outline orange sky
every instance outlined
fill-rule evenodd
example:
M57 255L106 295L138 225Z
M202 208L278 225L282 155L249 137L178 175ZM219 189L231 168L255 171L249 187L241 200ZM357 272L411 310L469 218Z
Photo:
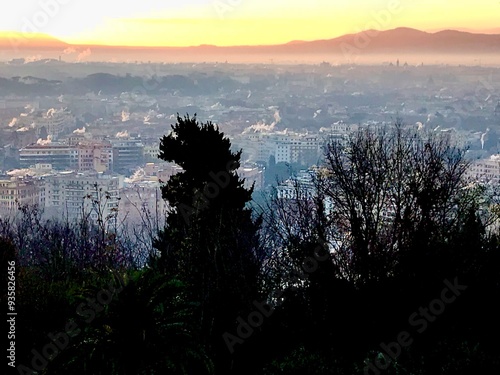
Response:
M424 30L448 28L473 29L499 28L500 12L500 0L455 1L441 0L304 0L182 0L88 0L84 1L70 0L3 0L4 10L0 12L0 30L47 33L70 43L87 44L162 46L184 46L204 44L227 45L274 44L297 40L325 39L366 29L390 29L403 26Z

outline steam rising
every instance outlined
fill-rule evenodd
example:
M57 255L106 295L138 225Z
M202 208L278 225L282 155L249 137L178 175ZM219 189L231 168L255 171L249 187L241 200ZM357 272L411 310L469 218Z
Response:
M51 118L54 117L54 114L57 113L57 110L53 108L51 108L47 111L46 116L47 118Z
M121 120L122 122L126 122L130 120L130 113L128 111L124 110L123 110L121 114Z
M125 178L124 181L126 183L133 183L142 181L146 175L146 171L145 173L144 169L139 167L130 178Z
M129 134L127 130L124 131L116 133L115 137L118 138L128 138L129 136Z
M48 145L52 143L52 136L50 135L48 135L46 140L44 140L40 138L37 140L37 144L40 145Z
M78 62L80 62L90 56L92 53L90 48L86 48L88 49L84 50L78 54L77 59Z
M67 55L70 54L76 53L77 51L76 49L72 47L69 47L63 50L63 54Z
M481 139L481 149L484 149L485 138L488 133L490 129L488 128L487 127L485 133L482 133L481 137L480 141Z
M274 120L272 123L268 125L264 122L260 121L256 124L250 126L246 128L243 132L243 134L246 134L252 132L263 132L265 133L274 131L276 124L278 124L281 120L280 114L278 109L275 109L274 116L273 114ZM272 108L276 108L274 107L269 107Z

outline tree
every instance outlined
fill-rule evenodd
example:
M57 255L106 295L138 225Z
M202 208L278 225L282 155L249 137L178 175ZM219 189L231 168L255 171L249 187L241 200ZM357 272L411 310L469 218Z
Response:
M460 216L472 202L467 198L466 182L464 178L468 165L464 157L466 151L453 144L447 136L405 129L401 122L397 121L394 127L381 129L363 128L354 133L344 142L331 142L326 146L324 170L320 178L319 188L332 204L329 225L335 226L342 235L343 248L339 251L352 260L353 276L360 282L387 277L394 273L396 263L423 255L419 250L436 241L442 241L459 222Z
M284 339L273 346L282 348L288 345L291 355L298 348L304 348L303 356L305 360L319 353L326 359L325 347L331 348L336 359L362 363L364 355L372 350L380 351L380 342L392 341L408 324L408 317L420 306L427 306L443 286L443 280L458 280L468 286L467 295L460 297L460 308L448 309L446 319L442 319L413 345L414 354L404 351L398 361L398 366L405 362L409 367L415 361L430 373L440 362L432 359L437 344L458 348L468 340L486 346L486 342L477 336L479 320L466 324L467 315L479 314L478 301L486 301L484 277L496 278L485 267L485 259L495 259L494 251L487 251L487 240L478 207L482 195L469 188L465 176L468 165L464 149L456 146L445 134L414 131L397 122L394 126L380 128L364 127L340 141L333 141L326 145L324 162L312 172L313 180L296 185L292 198L277 198L267 210L269 214L266 222L276 234L270 277L274 276L274 285L284 289L285 300L273 317L275 329ZM304 260L313 258L317 242L326 242L331 250L331 257L311 268L311 272L302 271L300 265ZM304 273L300 283L287 281L286 269ZM488 319L490 327L499 326L494 320ZM301 189L312 191L309 195L300 194ZM419 362L423 353L427 363ZM285 362L277 362L282 370ZM492 351L479 352L489 356ZM487 289L492 296L493 286Z
M245 206L250 200L253 189L246 189L235 171L240 165L241 152L231 153L229 140L212 122L198 123L196 117L183 117L177 116L177 123L172 126L172 132L161 139L159 157L166 161L177 163L184 170L171 177L162 189L162 195L169 203L170 209L165 228L155 246L161 252L157 263L163 271L180 279L187 286L189 298L199 304L195 317L199 322L202 334L210 351L215 355L219 368L228 352L221 335L231 328L236 317L249 306L257 293L258 277L262 259L258 233L260 221L252 219L252 211Z

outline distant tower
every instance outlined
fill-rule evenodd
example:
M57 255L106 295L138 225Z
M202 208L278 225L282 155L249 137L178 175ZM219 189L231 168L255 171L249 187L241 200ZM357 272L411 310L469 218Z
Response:
M396 66L399 67L399 59L397 59Z

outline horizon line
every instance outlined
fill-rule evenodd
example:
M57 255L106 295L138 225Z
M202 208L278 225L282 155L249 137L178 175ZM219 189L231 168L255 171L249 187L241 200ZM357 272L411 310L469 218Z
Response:
M291 44L307 43L311 42L332 40L352 35L361 34L368 31L385 32L401 29L411 30L428 34L435 34L447 31L453 31L467 34L482 35L500 35L500 30L497 32L486 32L483 30L460 28L443 28L423 30L404 26L383 30L377 29L367 29L357 32L343 34L326 38L306 40L299 39L291 40L282 43L262 44L242 44L228 45L206 44L202 43L197 45L174 46L170 45L133 45L111 44L81 43L75 44L64 41L64 39L47 33L33 32L35 33L9 30L0 30L0 40L11 39L13 35L26 39L30 42L37 43L37 35L39 40L49 39L49 41L58 42L67 46L67 48L74 47L92 47L97 48L101 47L120 48L173 48L177 49L186 48L212 47L219 48L257 47L266 47L279 46Z

